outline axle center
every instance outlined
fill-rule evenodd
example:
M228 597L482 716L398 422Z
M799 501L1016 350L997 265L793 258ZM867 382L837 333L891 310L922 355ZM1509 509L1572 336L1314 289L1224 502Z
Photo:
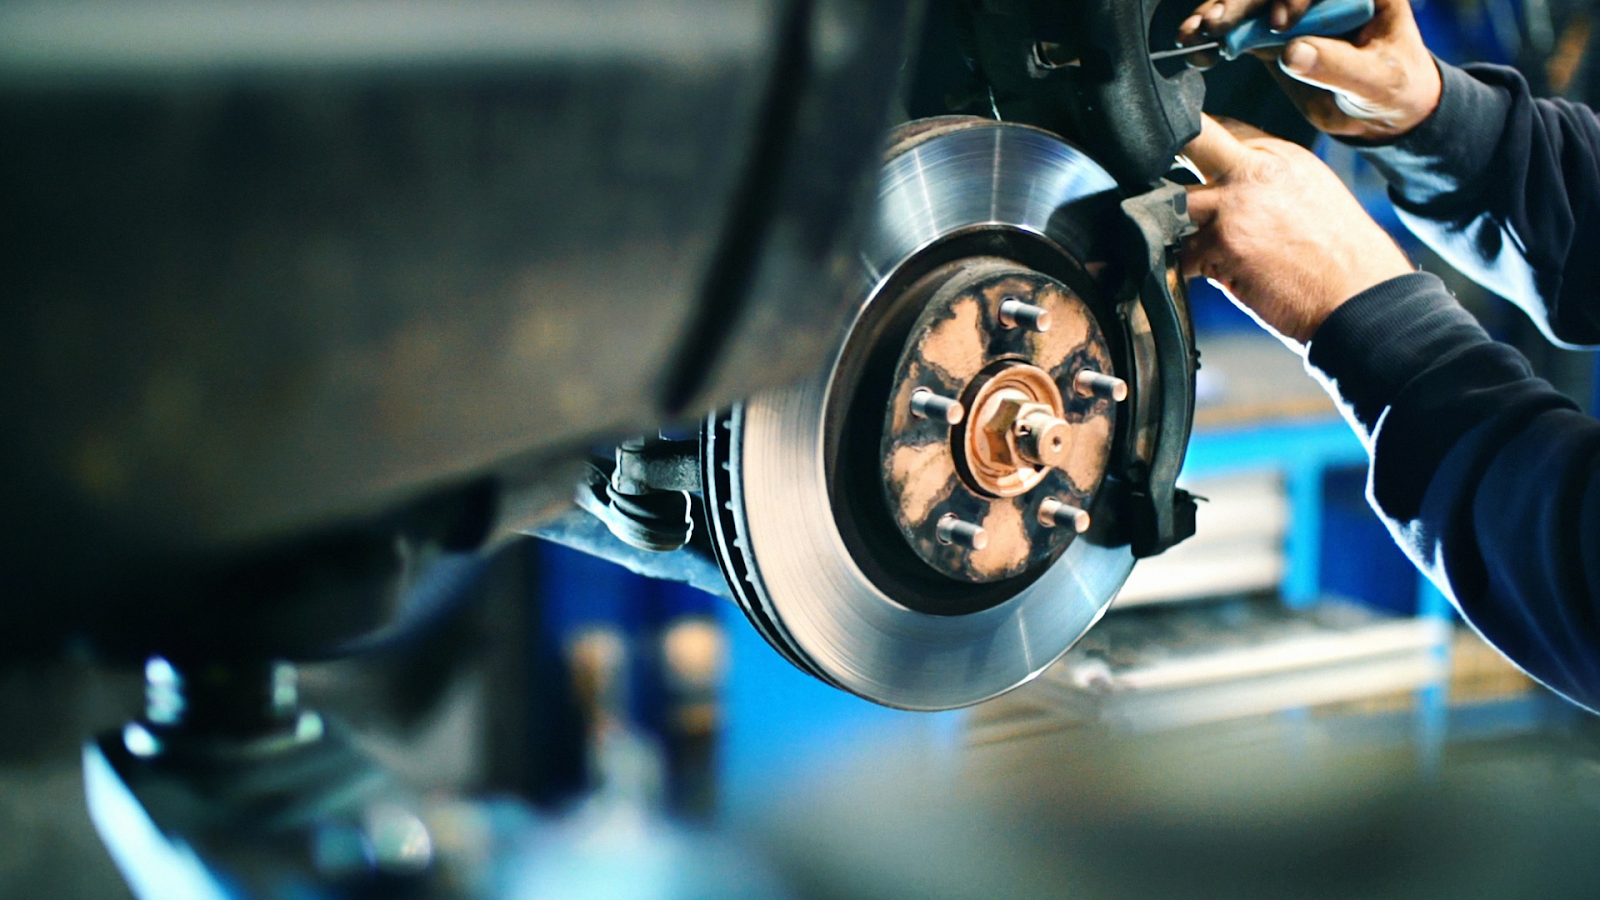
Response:
M966 406L973 411L962 429L952 429L952 440L960 442L955 454L967 462L961 474L973 489L989 496L1008 497L1026 493L1043 479L1048 470L1063 463L1070 453L1070 429L1063 417L1064 409L1062 395L1050 375L1035 365L1017 362L1006 362L973 380Z

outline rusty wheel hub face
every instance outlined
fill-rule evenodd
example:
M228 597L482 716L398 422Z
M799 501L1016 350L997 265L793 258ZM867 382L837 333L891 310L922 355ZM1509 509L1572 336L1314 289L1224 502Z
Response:
M903 538L921 560L951 578L978 583L1004 580L1047 564L1089 525L1087 510L1104 475L1111 446L1118 385L1106 341L1088 305L1063 283L1005 259L972 257L935 269L907 291L924 305L898 363L880 445L885 500Z

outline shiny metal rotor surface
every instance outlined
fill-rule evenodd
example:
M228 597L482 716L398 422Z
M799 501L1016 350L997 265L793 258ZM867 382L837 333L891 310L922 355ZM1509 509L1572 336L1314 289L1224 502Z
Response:
M1033 580L1019 579L1015 595L980 611L957 615L930 615L897 602L862 570L841 530L830 500L830 406L856 385L841 383L843 346L827 376L805 386L755 397L721 423L727 438L710 465L722 467L729 487L707 495L724 513L724 552L739 554L734 590L759 629L784 655L830 683L878 703L910 709L946 709L973 704L1026 682L1061 655L1099 619L1132 568L1133 558L1127 546L1102 546L1085 534ZM1030 128L986 121L936 134L889 158L882 171L876 217L863 252L857 327L880 299L893 275L921 252L953 234L994 226L1049 238L1064 209L1079 200L1115 190L1115 181L1091 159L1053 135Z

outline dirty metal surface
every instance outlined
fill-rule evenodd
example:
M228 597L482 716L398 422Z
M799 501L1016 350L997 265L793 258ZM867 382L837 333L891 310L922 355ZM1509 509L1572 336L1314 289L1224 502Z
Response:
M902 535L921 559L942 573L973 582L1001 581L1048 562L1076 536L1073 529L1045 526L1038 506L1050 497L1087 510L1106 469L1115 421L1113 401L1074 390L1074 377L1086 369L1115 375L1104 335L1088 306L1063 283L1003 259L979 258L956 262L927 275L913 290L929 296L895 374L896 388L886 411L881 449L885 496ZM974 455L986 400L1003 381L1013 392L1030 382L1010 375L1017 370L1037 371L1046 384L1037 401L1049 403L1068 424L1064 464L1058 466L1021 464L1014 475L999 478ZM962 399L966 415L957 425L912 414L911 395L919 388ZM935 524L949 513L982 526L987 535L986 545L977 550L938 540ZM1009 298L1047 309L1052 320L1047 331L1002 325L999 305Z

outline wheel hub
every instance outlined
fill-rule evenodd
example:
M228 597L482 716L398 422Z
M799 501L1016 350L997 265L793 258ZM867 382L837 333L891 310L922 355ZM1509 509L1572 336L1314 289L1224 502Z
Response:
M958 260L929 273L906 292L923 307L896 368L880 449L885 499L904 540L923 561L948 577L979 584L1014 577L1048 562L1089 524L1087 510L1104 473L1110 450L1117 396L1087 386L1096 377L1118 385L1103 334L1088 306L1070 288L1055 279L1004 258L980 257Z
M1052 468L1064 464L1072 428L1060 417L1064 414L1062 396L1047 372L1031 364L1006 361L985 381L975 380L971 405L976 412L968 419L957 448L958 472L970 489L994 497L1016 496L1034 488Z

